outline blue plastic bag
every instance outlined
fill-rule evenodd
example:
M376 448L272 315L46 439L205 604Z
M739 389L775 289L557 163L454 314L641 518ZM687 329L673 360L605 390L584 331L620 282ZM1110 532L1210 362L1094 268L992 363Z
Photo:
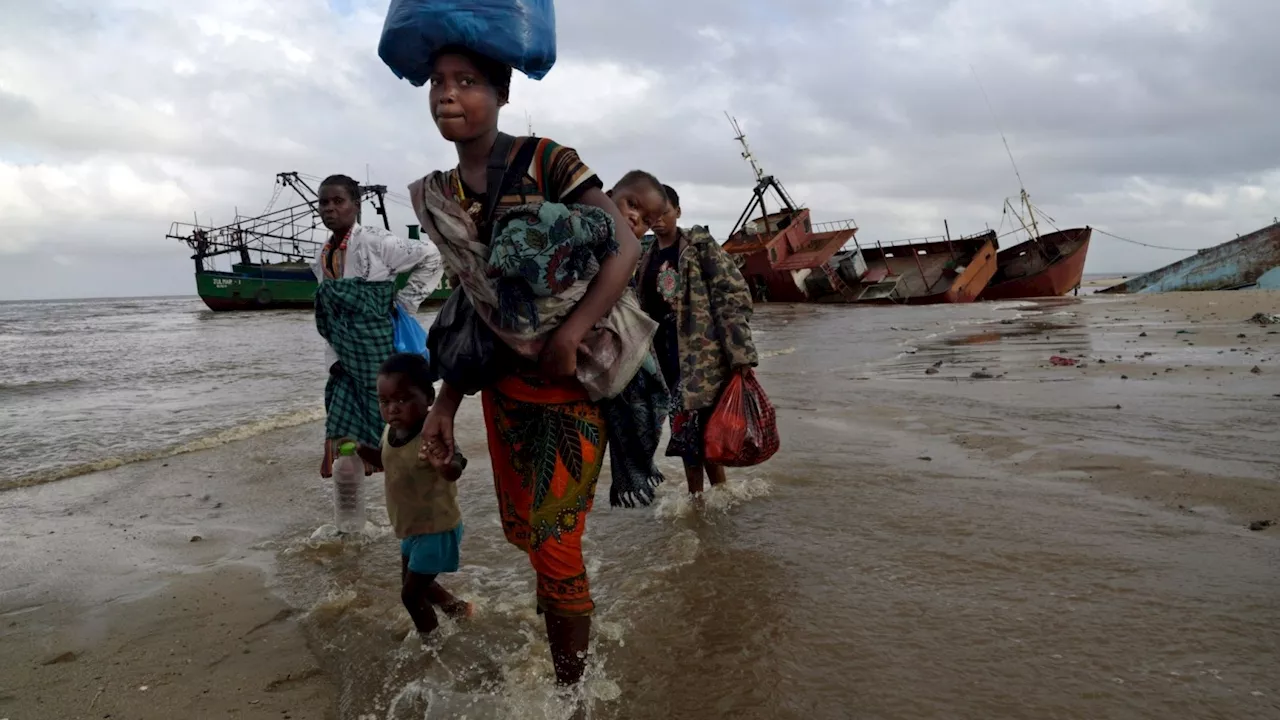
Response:
M392 311L392 318L394 333L394 346L397 353L418 354L429 358L426 345L427 335L425 331L414 317L396 305Z
M513 67L534 80L541 80L557 60L553 0L391 0L378 48L379 56L397 76L421 87L428 82L432 70L430 62L432 54L447 45L459 45Z

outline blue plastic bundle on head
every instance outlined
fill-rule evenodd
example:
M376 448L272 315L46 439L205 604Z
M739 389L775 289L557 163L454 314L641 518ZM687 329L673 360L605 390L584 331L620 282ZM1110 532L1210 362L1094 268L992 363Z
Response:
M459 45L508 65L535 80L542 79L554 64L556 57L555 20L553 0L391 0L378 49L379 56L397 76L416 86L426 85L432 71L431 62L433 54L446 46Z

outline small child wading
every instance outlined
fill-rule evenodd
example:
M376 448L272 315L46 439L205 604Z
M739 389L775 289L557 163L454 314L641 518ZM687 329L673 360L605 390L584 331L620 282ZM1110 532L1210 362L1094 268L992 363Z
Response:
M458 571L463 527L457 496L456 483L467 461L457 452L450 466L438 471L428 462L419 459L420 433L434 399L430 368L422 355L399 354L391 357L381 366L377 380L378 407L386 424L380 448L360 447L362 458L384 468L387 511L396 535L401 540L402 600L420 634L427 635L439 625L433 606L438 607L450 617L467 617L472 613L472 606L451 594L436 581L439 574Z

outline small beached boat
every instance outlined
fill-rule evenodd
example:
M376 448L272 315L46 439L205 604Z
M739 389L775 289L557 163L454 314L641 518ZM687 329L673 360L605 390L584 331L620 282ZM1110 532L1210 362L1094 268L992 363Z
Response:
M1276 223L1215 246L1202 249L1189 257L1122 283L1099 291L1101 293L1134 293L1225 290L1280 286L1280 223Z

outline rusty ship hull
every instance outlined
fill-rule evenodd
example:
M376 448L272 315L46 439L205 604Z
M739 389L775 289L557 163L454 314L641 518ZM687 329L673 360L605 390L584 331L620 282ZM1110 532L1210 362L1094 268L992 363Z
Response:
M882 305L893 304L919 305L974 302L996 273L997 239L993 230L972 236L951 240L912 242L860 248L861 261L838 258L833 272L829 269L821 275L811 274L808 279L809 294L818 302Z
M1093 229L1086 227L1058 231L1000 250L997 255L997 270L990 283L980 295L979 300L1003 300L1063 296L1080 286Z

